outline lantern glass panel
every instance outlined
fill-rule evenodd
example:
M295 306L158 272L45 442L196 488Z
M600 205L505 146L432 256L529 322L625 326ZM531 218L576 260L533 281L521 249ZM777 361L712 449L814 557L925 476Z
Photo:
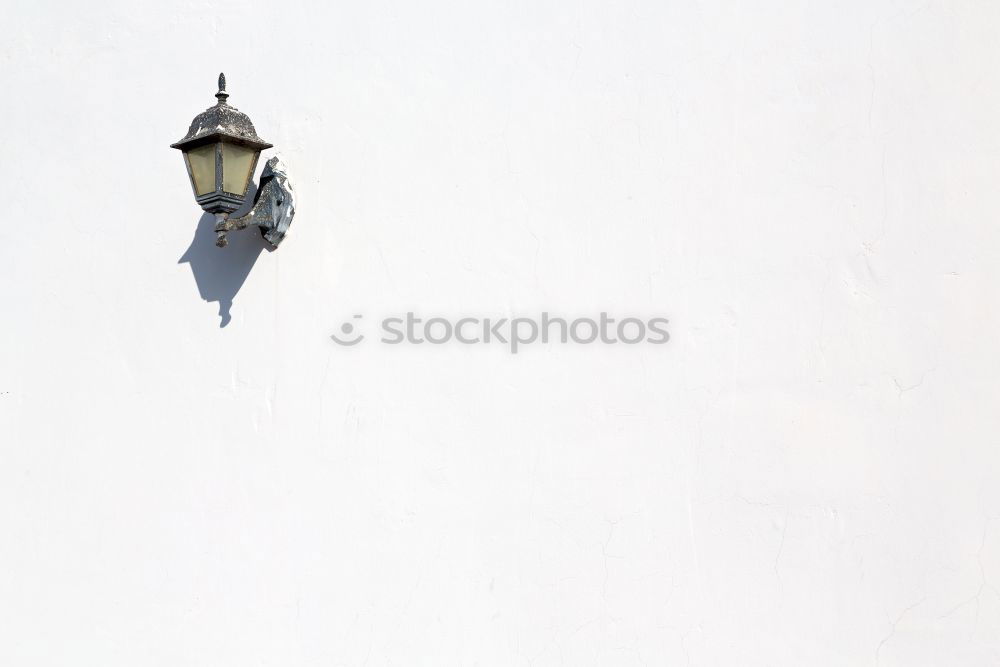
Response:
M184 153L188 164L194 189L197 196L214 192L216 179L215 173L216 167L216 144L211 144L192 149Z
M223 143L223 191L241 196L246 193L248 183L252 174L250 172L259 150L236 144Z

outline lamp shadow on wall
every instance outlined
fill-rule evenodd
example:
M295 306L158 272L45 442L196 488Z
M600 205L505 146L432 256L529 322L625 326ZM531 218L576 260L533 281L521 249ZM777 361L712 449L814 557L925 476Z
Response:
M228 245L224 248L216 247L215 219L212 214L204 213L198 223L192 242L177 263L189 263L202 300L219 303L220 328L225 327L232 321L230 311L235 297L241 288L261 253L268 246L255 226L228 234ZM246 198L247 203L243 208L249 209L255 194L255 187L251 186ZM233 212L233 218L243 214L242 209Z

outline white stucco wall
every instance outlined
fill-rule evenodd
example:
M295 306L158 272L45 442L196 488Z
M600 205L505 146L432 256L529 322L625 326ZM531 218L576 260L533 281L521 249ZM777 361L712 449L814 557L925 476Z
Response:
M880 2L154 3L116 0L98 3L8 2L0 58L3 325L0 331L0 664L13 666L598 665L995 665L1000 663L1000 480L998 362L1000 102L1000 6L990 2ZM167 148L213 99L218 71L227 73L231 103L247 113L289 166L300 209L284 246L270 254L246 231L223 251L212 246L177 152ZM515 356L499 346L382 345L373 336L377 319L407 312L454 317L660 315L670 319L668 345L529 345ZM340 348L328 338L347 320L369 328L363 345ZM231 323L220 328L219 301L232 297Z

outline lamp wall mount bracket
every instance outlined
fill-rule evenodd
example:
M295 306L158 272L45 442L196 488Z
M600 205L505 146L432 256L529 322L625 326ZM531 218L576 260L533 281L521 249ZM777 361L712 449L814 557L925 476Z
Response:
M295 201L294 190L289 182L285 165L276 157L272 157L267 162L262 172L259 186L251 209L246 215L236 218L229 218L229 213L217 213L216 218L217 247L225 247L228 242L226 236L231 230L242 230L249 226L257 226L265 240L276 248L282 241L290 225L295 213Z

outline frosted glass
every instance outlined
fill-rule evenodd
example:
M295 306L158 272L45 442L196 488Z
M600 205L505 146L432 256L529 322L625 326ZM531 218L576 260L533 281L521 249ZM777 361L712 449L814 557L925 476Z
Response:
M251 175L250 170L256 155L259 151L240 145L223 143L223 191L239 195L244 195Z
M216 145L212 144L192 149L184 153L189 167L196 196L204 195L215 191Z

